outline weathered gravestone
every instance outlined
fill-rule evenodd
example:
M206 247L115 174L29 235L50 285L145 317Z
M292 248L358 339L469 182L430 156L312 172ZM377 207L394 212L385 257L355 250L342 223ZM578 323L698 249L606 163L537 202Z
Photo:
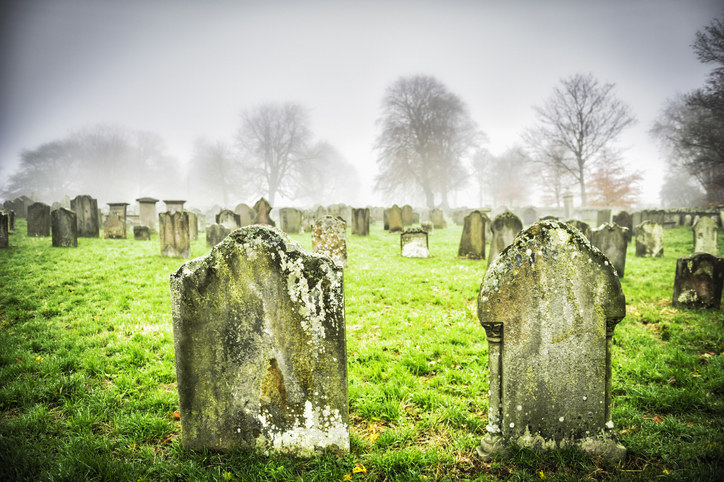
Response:
M609 438L607 430L613 428L611 417L611 341L615 326L626 315L626 304L619 280L604 255L576 230L562 222L539 222L518 235L512 245L494 261L486 273L478 297L478 315L488 339L489 393L489 409L487 433L477 451L486 459L510 444L539 448L556 448L574 444L591 453L615 459L624 457L627 450Z
M248 226L234 232L204 256L187 262L171 275L172 315L183 446L188 449L230 450L240 446L249 446L306 456L323 449L350 450L343 279L343 270L326 256L308 253L277 230L264 226Z
M195 212L188 210L183 211L187 213L189 220L189 236L191 241L194 241L198 239L199 221L197 214Z
M614 223L606 223L592 230L590 239L592 244L605 254L615 269L619 277L623 279L626 259L626 253L628 242L627 229L619 226Z
M413 225L413 210L411 206L406 204L401 209L401 216L403 228Z
M230 234L231 230L219 224L213 224L208 226L206 230L206 244L208 248L210 248L220 243Z
M126 231L126 210L129 203L108 203L110 210L108 217L107 217L103 227L104 231L104 237L114 239L126 239L127 236Z
M507 210L495 217L491 224L491 234L490 250L488 260L488 267L503 250L512 243L515 237L522 229L522 222L516 215Z
M167 213L168 212L175 211L183 211L184 209L185 200L162 200L165 204Z
M401 250L401 254L403 257L414 258L428 258L429 256L428 234L425 230L418 228L411 228L402 232L400 238Z
M485 259L486 240L485 239L485 229L486 217L480 211L474 210L464 217L463 226L463 230L459 246L458 257L470 259Z
M275 222L271 219L271 215L272 207L267 200L262 197L259 201L256 202L253 208L255 212L254 224L259 224L266 225L275 226Z
M9 248L9 212L2 210L0 210L0 248Z
M133 229L134 236L134 240L141 241L146 241L150 240L150 228L147 226L134 226Z
M157 216L156 211L156 204L158 199L147 197L142 198L137 198L136 200L138 204L139 212L139 221L141 226L147 226L151 230L156 230L156 220Z
M239 215L240 227L247 226L253 224L255 215L256 214L253 209L244 203L240 203L235 207L234 212Z
M27 209L27 236L45 237L50 236L51 221L50 216L50 206L39 202L31 204Z
M226 228L232 231L240 227L240 216L233 211L226 209L219 212L215 217L216 223L222 225Z
M564 209L564 217L568 219L572 217L574 213L573 200L573 195L570 191L566 191L563 195Z
M591 230L590 226L586 223L580 220L576 219L570 219L564 222L574 227L580 231L590 242L591 236Z
M427 222L422 222L420 226L422 230L423 230L429 234L427 235L433 234L434 228L433 224L429 221L425 221Z
M443 210L438 208L430 210L429 219L432 222L435 229L445 229L447 226Z
M693 253L708 253L717 256L718 254L718 243L717 239L718 235L718 227L716 221L708 217L700 217L696 223L692 226L693 236Z
M607 224L611 222L611 209L599 209L597 212L597 224L595 224L599 227L602 225Z
M51 212L52 235L52 247L77 247L77 216L75 212L61 207Z
M690 308L708 308L719 309L721 305L722 288L724 281L724 258L717 257L707 253L698 253L686 258L677 259L672 305Z
M187 212L183 211L171 211L163 213L159 213L159 232L161 256L168 257L178 257L182 258L189 257L190 249L189 216Z
M343 218L327 215L321 219L316 221L313 227L312 234L312 246L314 252L326 254L335 262L343 267L347 267L346 228L346 224Z
M8 228L10 233L14 232L15 228L15 212L12 210L5 210L5 214L7 215L9 220L9 224Z
M297 234L301 231L302 219L302 213L299 209L293 208L282 208L279 210L280 220L280 227L283 232Z
M627 233L629 243L633 234L633 219L632 215L625 211L621 211L612 218L613 223L617 224L620 226L628 229Z
M389 229L389 218L390 208L388 208L383 210L383 229L386 231L390 230Z
M402 217L401 210L398 205L394 204L389 210L388 215L388 228L391 233L396 232L401 232L403 228L402 221Z
M97 205L97 200L88 195L77 195L71 202L71 209L76 213L77 223L77 232L79 237L99 237L99 213Z
M353 235L365 236L369 236L370 226L370 208L362 208L356 209L352 208L352 227L351 231Z
M635 227L636 247L636 257L659 257L663 256L664 246L664 233L663 226L657 223L650 221L646 221Z

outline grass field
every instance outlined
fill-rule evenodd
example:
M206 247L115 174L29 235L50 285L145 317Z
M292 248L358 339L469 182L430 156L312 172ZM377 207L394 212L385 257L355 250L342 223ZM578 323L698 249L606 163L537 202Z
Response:
M724 468L724 312L672 308L671 300L676 258L690 255L692 233L687 227L666 231L664 258L636 258L630 245L623 288L627 298L627 317L618 325L613 340L613 419L618 439L629 449L627 460L617 465L572 449L543 453L516 447L486 463L474 455L487 423L487 341L476 316L476 298L487 262L456 259L461 228L453 226L430 235L430 259L406 259L399 256L399 235L390 235L374 224L370 237L348 236L349 267L345 269L347 341L352 450L344 457L330 452L307 459L243 450L223 454L185 451L180 444L168 275L184 261L159 257L158 236L149 242L79 238L78 248L52 248L50 238L27 238L25 221L19 219L8 250L0 250L0 480L372 480L654 480L723 480ZM204 237L192 244L192 257L206 253ZM290 236L309 250L310 234Z

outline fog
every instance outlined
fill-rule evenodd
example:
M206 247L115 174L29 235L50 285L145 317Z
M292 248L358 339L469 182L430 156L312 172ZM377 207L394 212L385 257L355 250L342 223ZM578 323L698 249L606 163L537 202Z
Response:
M274 205L353 204L422 204L422 193L410 191L389 198L373 188L378 168L375 147L384 92L400 76L423 74L435 77L464 102L487 141L481 146L499 160L518 148L522 134L534 121L533 107L542 103L562 78L578 73L590 73L602 81L615 83L615 95L630 106L638 121L618 139L623 165L642 174L641 204L657 204L667 162L648 132L667 99L703 85L710 68L697 62L690 46L697 31L724 12L717 0L588 1L469 1L227 2L35 0L7 2L0 25L0 184L5 198L20 194L33 195L46 203L88 192L102 202L132 202L136 197L182 198L197 206L249 204L268 193L239 139L243 115L267 103L294 103L306 109L308 132L307 147L316 154L308 167L292 176L297 186L278 190ZM451 194L451 205L493 205L503 203L547 203L540 186L530 182L536 171L520 174L521 190L514 189L515 172L505 172L506 185L499 195L475 182ZM12 185L12 180L25 179L23 186Z

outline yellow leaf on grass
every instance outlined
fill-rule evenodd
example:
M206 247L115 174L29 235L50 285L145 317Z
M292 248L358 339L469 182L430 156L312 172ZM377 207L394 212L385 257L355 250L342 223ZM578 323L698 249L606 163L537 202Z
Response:
M357 464L353 471L354 474L361 473L367 474L367 470L363 465Z
M344 474L342 481L347 481L352 480L352 475L350 474Z

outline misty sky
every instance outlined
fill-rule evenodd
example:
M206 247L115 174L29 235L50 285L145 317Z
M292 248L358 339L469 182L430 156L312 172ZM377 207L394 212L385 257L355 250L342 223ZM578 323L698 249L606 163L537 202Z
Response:
M0 183L4 183L17 165L19 152L103 121L162 135L171 153L185 163L197 136L231 141L239 125L240 111L268 101L296 101L310 108L313 134L337 147L359 170L369 185L376 171L374 144L381 100L386 88L400 76L416 74L433 75L466 102L474 119L489 138L488 148L497 155L519 140L520 133L534 121L532 106L541 104L563 76L592 72L600 81L615 82L617 96L630 105L640 122L622 137L627 164L643 171L647 180L645 201L656 202L665 164L648 131L666 99L703 85L710 67L698 63L690 47L697 31L724 13L720 0L458 1L139 1L20 0L3 3L0 24Z

